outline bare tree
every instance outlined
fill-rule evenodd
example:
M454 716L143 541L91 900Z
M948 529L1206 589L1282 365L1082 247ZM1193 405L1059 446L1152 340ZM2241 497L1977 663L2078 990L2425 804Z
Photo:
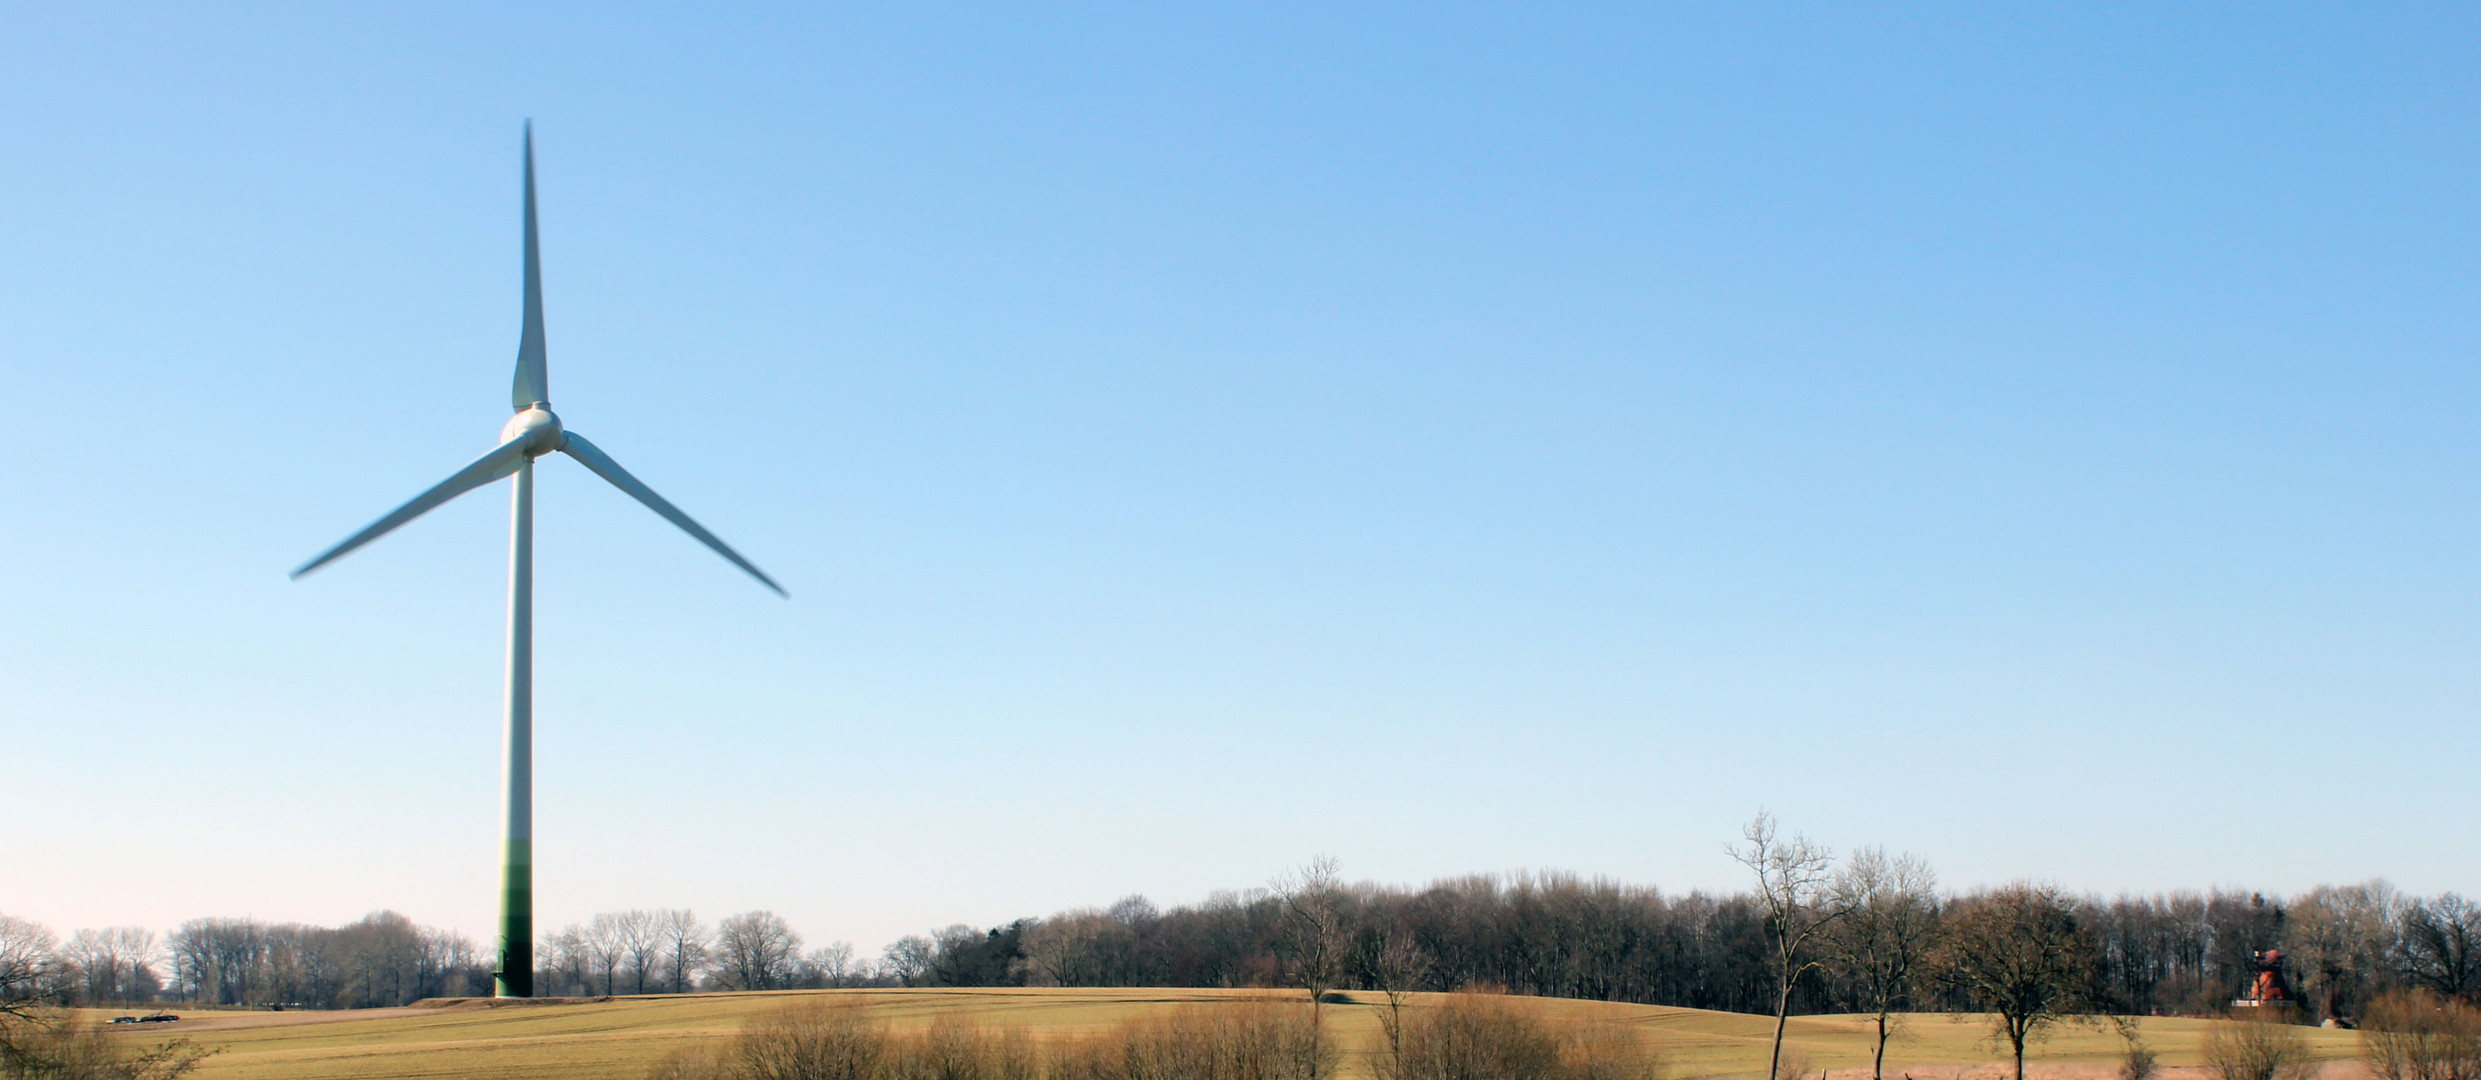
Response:
M1342 982L1351 942L1345 921L1345 894L1336 859L1321 854L1299 869L1276 880L1272 885L1284 915L1284 937L1295 961L1301 982L1311 998L1313 1031L1320 1031L1321 1007L1326 996ZM1316 1080L1314 1063L1310 1080Z
M656 913L656 934L665 949L670 966L672 993L688 993L695 989L695 974L706 961L710 936L708 928L688 909L668 909Z
M2400 906L2392 886L2380 879L2341 887L2322 885L2292 899L2284 932L2283 951L2302 975L2304 996L2317 1005L2321 1018L2355 1016L2387 975L2384 962L2394 943L2396 914Z
M1061 913L1038 923L1024 935L1023 945L1026 955L1030 985L1068 987L1106 985L1099 970L1098 944L1102 936L1120 925L1099 910L1083 909Z
M854 946L848 942L838 941L812 949L805 958L805 964L822 987L839 988L854 985L858 980L859 973Z
M629 944L621 915L613 913L599 913L592 918L582 933L581 944L585 947L590 972L600 977L604 996L614 995L619 971L628 955Z
M122 960L117 933L110 930L82 929L75 932L58 952L70 970L71 981L85 1001L96 1003L121 1000L115 991L119 988Z
M416 998L440 996L467 996L469 989L460 978L464 971L480 967L480 954L472 940L451 930L436 928L422 928L418 938Z
M938 956L938 943L929 937L922 935L909 935L889 945L883 951L882 970L898 979L904 986L918 985L929 975Z
M2481 994L2481 906L2450 891L2431 901L2414 901L2406 905L2401 916L2401 947L2409 976L2415 984L2453 998Z
M0 913L0 1020L30 1020L49 987L57 960L55 934L41 924Z
M573 923L539 944L546 952L553 985L565 992L590 992L594 951L584 928Z
M1284 942L1292 954L1299 977L1315 1003L1320 996L1341 984L1349 945L1344 918L1344 892L1335 858L1323 855L1272 883L1284 915Z
M633 994L646 994L648 981L663 951L664 942L658 923L657 913L641 909L632 909L615 915L614 920L620 949L634 980Z
M1925 861L1908 853L1890 859L1880 847L1865 847L1855 851L1833 884L1833 906L1844 913L1830 925L1824 938L1825 952L1851 977L1875 1023L1874 1080L1882 1080L1886 1045L1909 1002L1916 970L1927 953L1938 925L1934 875Z
M40 1011L56 980L58 967L57 938L48 928L26 919L0 914L0 1070L9 1075L43 1075L33 1070L44 1064L36 1049L47 1031Z
M2028 1040L2039 1038L2050 1025L2084 1013L2090 1006L2098 952L2093 936L2078 915L2076 903L2054 886L2020 883L1959 901L1943 929L1940 953L1944 977L1970 1002L1994 1014L1994 1024L2013 1049L2016 1080L2023 1080L2023 1060Z
M1797 834L1788 839L1781 837L1771 813L1761 810L1743 829L1745 845L1729 848L1731 855L1756 875L1759 897L1766 909L1767 933L1774 946L1773 967L1776 995L1776 1023L1768 1076L1780 1078L1782 1047L1792 992L1800 977L1819 964L1807 951L1811 938L1842 913L1831 905L1832 851Z
M757 910L726 918L717 925L716 950L726 984L738 990L776 989L789 979L802 941L783 918L769 911Z
M1428 979L1434 963L1407 931L1393 929L1386 932L1371 951L1366 963L1368 978L1384 995L1383 1011L1379 1016L1388 1051L1384 1072L1390 1080L1398 1080L1405 1076L1404 1009L1412 995Z
M183 978L195 987L202 1000L220 1004L244 1004L265 978L277 928L245 918L207 918L190 920L170 935L168 942L177 962L187 969Z

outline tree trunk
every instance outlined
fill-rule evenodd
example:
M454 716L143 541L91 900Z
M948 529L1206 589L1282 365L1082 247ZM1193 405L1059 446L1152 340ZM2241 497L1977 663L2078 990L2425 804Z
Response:
M1772 1054L1770 1059L1769 1080L1780 1080L1780 1064L1781 1048L1787 1024L1790 980L1785 980L1783 991L1779 994L1777 1016L1777 1026L1774 1034ZM2016 1080L2022 1080L2021 1075Z

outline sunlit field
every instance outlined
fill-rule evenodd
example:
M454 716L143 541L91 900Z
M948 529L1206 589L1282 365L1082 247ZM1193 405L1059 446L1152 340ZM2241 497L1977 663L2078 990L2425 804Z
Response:
M1112 989L920 989L655 996L511 1003L451 999L403 1008L346 1012L185 1012L181 1023L115 1033L120 1037L152 1041L183 1034L216 1051L193 1075L206 1080L308 1077L365 1078L455 1077L630 1078L681 1046L734 1034L744 1020L809 995L861 996L895 1028L926 1026L935 1017L963 1009L991 1027L1022 1026L1040 1039L1099 1031L1149 1011L1264 996L1260 991ZM1524 999L1555 1018L1600 1020L1625 1025L1657 1048L1673 1077L1757 1077L1765 1073L1772 1018L1674 1008L1547 999ZM1888 1053L1888 1074L1925 1080L1999 1076L2007 1067L2004 1045L1993 1045L1981 1017L1912 1016ZM1828 1015L1791 1020L1785 1057L1810 1076L1866 1077L1871 1045L1867 1018ZM2029 1070L2049 1077L2101 1078L2116 1066L2122 1043L2108 1028L2062 1026L2029 1057ZM1346 1055L1346 1076L1369 1076L1362 1055L1380 1044L1376 993L1354 993L1324 1013ZM2142 1034L2173 1070L2196 1066L2207 1020L2149 1019ZM2353 1032L2311 1029L2301 1031L2320 1062L2349 1061L2358 1046ZM1440 998L1416 994L1411 1007L1422 1008Z

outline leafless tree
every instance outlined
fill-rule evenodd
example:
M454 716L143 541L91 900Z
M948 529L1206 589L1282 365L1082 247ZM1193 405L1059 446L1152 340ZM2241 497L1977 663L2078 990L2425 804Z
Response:
M695 974L706 961L711 938L708 928L688 909L668 909L656 913L656 934L662 943L670 966L672 993L688 993L695 989Z
M617 914L614 918L620 948L634 982L633 993L642 995L647 992L648 980L656 968L665 944L659 925L658 913L640 909L632 909Z
M938 956L938 943L925 935L909 935L887 946L883 953L882 969L907 986L918 985L930 972Z
M276 928L249 918L208 918L189 920L166 940L177 962L187 969L183 978L195 987L202 1000L223 1004L247 1004L265 980Z
M1743 828L1744 845L1730 848L1731 855L1754 873L1766 912L1768 936L1774 947L1772 964L1776 995L1776 1023L1768 1076L1781 1077L1782 1045L1792 993L1799 979L1819 963L1808 950L1813 936L1842 913L1832 905L1832 850L1796 834L1788 839L1780 836L1773 815L1762 810Z
M2080 920L2075 902L2054 886L2020 883L1958 901L1942 930L1940 954L1942 974L1966 1000L1992 1013L1999 1034L2008 1040L2014 1055L2016 1080L2022 1080L2025 1046L2054 1024L2089 1010L2098 954L2092 933Z
M1285 938L1303 985L1311 998L1313 1031L1322 1031L1320 1010L1326 996L1342 982L1351 941L1345 921L1345 894L1336 859L1321 854L1299 869L1276 880L1272 886L1284 913Z
M2399 902L2392 886L2380 879L2349 886L2320 886L2293 898L2284 930L2283 950L2301 975L2303 996L2317 1006L2321 1016L2331 1018L2355 1015L2386 977L2385 959L2393 944Z
M1100 938L1119 924L1104 913L1091 908L1063 912L1038 923L1027 932L1023 940L1030 985L1068 987L1105 985L1098 968Z
M628 954L629 946L620 915L613 913L599 913L589 921L580 938L585 950L589 973L600 978L604 996L611 996L615 991L619 972Z
M48 928L26 919L0 914L0 1021L30 1019L50 987L57 961L57 938Z
M800 951L801 939L783 918L769 911L757 910L726 918L717 925L716 955L726 984L736 989L759 990L779 988L788 980Z
M117 981L119 957L111 939L105 932L92 929L80 929L57 949L65 974L80 998L89 1003L112 1000L111 991Z
M271 933L274 957L294 959L297 967L316 967L318 978L289 977L281 970L270 973L269 987L276 1000L299 1000L276 988L311 982L328 988L318 997L342 996L343 1003L352 1006L403 1005L421 996L423 933L406 915L382 910L330 932L313 927L281 927Z
M1407 931L1397 929L1386 932L1379 940L1366 961L1367 975L1384 996L1384 1006L1379 1018L1388 1046L1387 1075L1400 1078L1406 1076L1404 1050L1404 1010L1411 997L1427 980L1433 967L1432 960Z
M1882 1080L1886 1045L1908 1004L1916 971L1929 949L1938 924L1934 875L1926 862L1909 853L1891 858L1879 847L1865 847L1855 851L1832 885L1833 905L1844 914L1829 926L1823 940L1826 954L1852 979L1868 1012L1874 1015L1876 1043L1873 1059L1873 1080Z
M591 988L594 950L589 942L585 928L572 923L540 944L546 953L551 976L551 984L564 994L589 992Z
M451 930L436 928L422 928L419 937L417 960L417 985L416 998L436 996L466 996L469 988L460 977L462 973L481 968L482 957L472 940Z
M34 1070L43 1064L38 1047L49 1032L41 1011L47 997L55 996L60 962L56 936L48 928L32 921L0 913L0 1073L42 1075Z
M2431 901L2416 901L2406 905L2401 916L2401 946L2408 973L2415 984L2450 997L2481 996L2481 906L2450 891Z
M1345 895L1335 858L1323 855L1273 882L1273 891L1283 910L1285 942L1292 954L1300 980L1315 1000L1342 982L1349 944L1344 918Z
M850 942L836 941L811 949L804 957L804 965L818 986L829 988L839 988L851 985L856 981L858 970L856 950Z

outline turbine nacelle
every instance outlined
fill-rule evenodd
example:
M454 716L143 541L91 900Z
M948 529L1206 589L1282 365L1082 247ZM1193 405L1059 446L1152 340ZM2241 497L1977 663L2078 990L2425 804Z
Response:
M564 444L564 430L560 420L544 402L536 402L513 416L503 428L499 439L503 445L517 444L526 458L537 458L561 449Z

